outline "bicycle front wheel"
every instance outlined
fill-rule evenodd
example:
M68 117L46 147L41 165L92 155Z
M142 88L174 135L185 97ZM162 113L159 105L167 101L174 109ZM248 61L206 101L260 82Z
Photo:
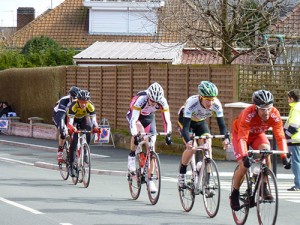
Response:
M266 168L266 169L263 173L263 179L262 176L261 176L256 194L256 200L257 212L258 220L260 225L273 225L276 223L278 208L278 191L277 182L274 173L270 170Z
M140 195L141 187L141 176L142 178L141 170L139 166L140 154L136 154L135 157L136 171L133 173L129 171L128 173L128 177L127 177L130 193L132 197L134 200L138 199L139 195Z
M82 169L81 171L82 175L82 179L84 187L86 188L88 187L90 182L91 168L91 163L90 150L89 145L85 143L83 147L83 154Z
M69 155L69 143L66 139L66 141L63 147L63 162L59 164L59 168L60 174L63 179L63 180L67 180L69 176L69 158L68 153Z
M152 151L150 155L150 164L148 168L147 188L148 194L149 199L152 205L155 205L158 201L160 195L161 185L161 180L160 161L158 155L156 152Z
M208 215L208 216L212 218L216 216L218 212L220 204L220 198L221 194L220 181L218 169L216 164L214 160L212 159L207 159L203 166L203 174L202 183L203 199L205 208Z
M249 170L243 178L242 177L241 185L239 191L240 194L239 199L240 205L241 207L239 211L236 211L232 210L232 214L235 222L237 225L244 225L247 219L249 213L250 203L250 198L251 188L249 184L250 181ZM234 179L232 178L231 192L232 194L233 187L233 183ZM235 174L239 167L238 165L233 173Z
M186 186L185 188L181 188L178 186L179 195L181 204L184 210L187 212L191 211L191 210L193 207L195 199L194 184L193 174L192 165L190 162L187 167L186 176ZM181 163L180 164L181 166Z

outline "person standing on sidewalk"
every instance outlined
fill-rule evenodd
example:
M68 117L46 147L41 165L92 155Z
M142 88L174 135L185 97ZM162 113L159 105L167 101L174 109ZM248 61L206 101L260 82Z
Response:
M63 147L67 133L66 122L67 117L66 116L68 108L71 104L74 99L76 99L78 94L80 90L78 87L74 86L72 87L71 87L69 91L69 95L67 95L58 100L53 110L53 113L52 120L55 125L59 131L58 143L57 158L58 163L62 163L63 159Z
M288 102L290 106L290 110L287 121L286 122L284 126L284 129L285 135L287 139L288 145L288 149L291 154L291 165L294 176L294 186L286 190L291 191L300 191L300 128L299 130L300 124L300 90L298 89L294 89L288 92Z

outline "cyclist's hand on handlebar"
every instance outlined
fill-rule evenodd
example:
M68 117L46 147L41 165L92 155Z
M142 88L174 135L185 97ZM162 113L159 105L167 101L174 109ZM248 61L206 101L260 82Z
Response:
M285 166L282 166L286 169L291 169L291 162L290 158L284 157L282 160L282 164Z
M250 159L248 156L244 156L243 159L243 163L245 168L250 168L251 164Z
M186 149L189 150L193 150L193 140L191 140L187 142L186 145Z
M168 133L165 138L165 141L167 145L171 145L172 144L171 133Z
M137 146L141 140L140 135L140 133L136 134L138 135L134 135L134 145L136 145Z
M223 149L226 150L230 148L231 144L229 139L227 138L225 138L223 142Z
M93 129L94 134L95 133L101 133L101 128L95 127Z
M67 126L70 132L70 135L77 130L76 127L72 126L74 125L68 124Z

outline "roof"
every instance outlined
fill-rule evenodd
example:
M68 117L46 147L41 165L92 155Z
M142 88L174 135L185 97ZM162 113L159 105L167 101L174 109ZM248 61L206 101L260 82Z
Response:
M110 62L119 63L130 62L139 63L143 62L147 63L152 62L163 62L168 63L177 64L181 62L181 56L184 45L177 43L150 43L128 42L97 42L92 45L78 54L73 57L76 64L82 64L105 63Z

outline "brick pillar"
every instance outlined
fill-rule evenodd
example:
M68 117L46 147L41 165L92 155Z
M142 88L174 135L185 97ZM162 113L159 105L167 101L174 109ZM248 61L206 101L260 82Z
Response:
M31 7L19 7L17 10L17 30L19 30L26 25L35 19L35 9Z

